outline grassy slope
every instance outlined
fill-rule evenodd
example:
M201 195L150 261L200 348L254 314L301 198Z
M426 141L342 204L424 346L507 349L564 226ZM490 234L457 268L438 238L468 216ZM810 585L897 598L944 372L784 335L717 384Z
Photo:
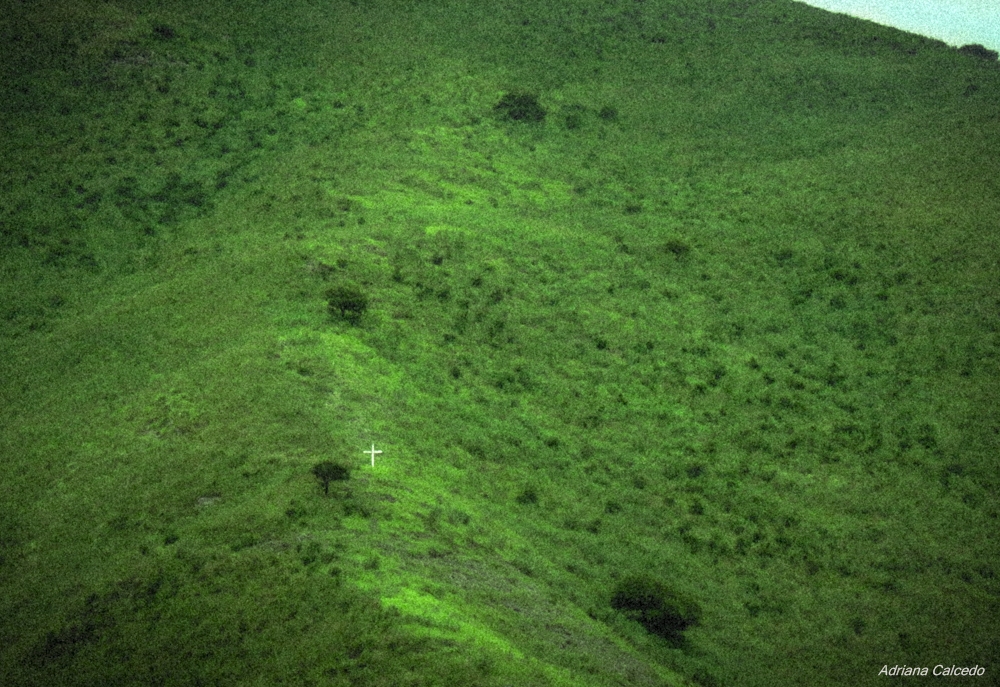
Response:
M223 17L209 10L139 13L121 4L17 14L5 24L7 79L3 233L2 484L0 672L5 684L124 684L166 678L168 684L870 684L883 664L989 664L1000 654L990 620L997 618L996 323L997 128L998 70L934 43L786 3L691 2L494 8L481 16L459 6L287 8L266 16ZM617 579L644 570L700 602L704 614L682 647L670 647L608 607ZM363 285L373 304L358 326L329 319L321 293L344 279ZM550 115L539 125L496 121L490 108L511 87L536 91ZM324 459L357 461L352 479L323 498L308 468ZM374 441L384 451L373 470L361 450Z

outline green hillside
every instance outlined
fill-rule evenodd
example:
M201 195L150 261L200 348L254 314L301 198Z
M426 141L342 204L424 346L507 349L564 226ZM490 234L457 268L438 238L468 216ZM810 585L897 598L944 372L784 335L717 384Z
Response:
M990 56L782 0L582 0L482 3L453 0L289 0L284 3L7 0L0 19L0 685L21 686L167 685L511 687L885 685L884 667L985 667L985 676L948 681L986 685L1000 675L1000 357L1000 67Z

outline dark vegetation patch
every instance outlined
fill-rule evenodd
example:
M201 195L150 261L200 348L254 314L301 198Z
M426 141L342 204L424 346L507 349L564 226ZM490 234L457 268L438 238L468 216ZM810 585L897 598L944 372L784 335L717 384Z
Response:
M674 646L681 646L684 642L683 632L698 623L701 613L699 605L692 600L672 590L651 576L643 574L626 577L618 583L611 600L611 607L643 625L647 631L664 639Z
M990 50L979 44L967 44L957 49L959 53L972 57L988 61L997 61L1000 54L996 51Z
M435 642L411 637L398 629L395 613L341 583L339 567L329 567L338 554L316 541L304 541L293 549L283 546L253 546L236 553L216 554L183 550L161 565L139 563L142 570L68 605L62 623L49 629L30 645L11 684L87 685L104 684L173 684L270 683L320 684L334 678L355 684L375 684L375 677L414 671L435 648ZM434 672L442 684L481 684L479 668L441 660ZM368 566L376 570L378 557L369 557Z
M153 35L158 39L167 41L172 40L177 37L177 33L173 27L165 24L156 24L153 28Z
M681 239L675 238L673 239L668 239L663 245L663 250L679 259L687 257L691 250L690 244Z
M342 284L326 291L325 296L327 300L328 310L330 314L355 323L362 317L369 307L369 300L367 296L356 284Z
M539 496L537 488L533 485L526 485L515 499L518 504L525 505L537 505L539 501Z
M57 53L92 40L84 57L78 54L43 80L29 78L31 71L17 70L10 90L22 96L0 98L0 108L12 138L24 131L21 159L11 162L12 175L0 185L0 193L19 192L21 201L6 197L0 216L0 247L16 248L50 271L122 269L130 272L152 263L131 259L135 250L149 252L162 243L164 229L213 212L218 195L247 180L241 171L296 128L307 139L316 135L308 113L294 111L287 104L309 91L293 70L287 70L286 55L264 41L233 40L231 44L210 47L198 41L185 41L183 26L158 21L117 41L100 42L100 21L93 26L66 28L78 33L63 46L46 46ZM47 131L44 150L30 133L37 126ZM103 249L83 244L81 237L98 235ZM17 59L29 60L31 52Z
M538 102L537 95L525 92L516 91L504 94L494 108L494 112L503 120L528 123L538 123L545 119L547 112Z
M566 129L571 131L580 129L584 126L585 118L585 108L578 105L567 107L566 113L564 115L564 125Z
M314 465L311 472L323 486L324 494L328 494L330 481L347 481L350 477L350 470L347 466L327 461Z

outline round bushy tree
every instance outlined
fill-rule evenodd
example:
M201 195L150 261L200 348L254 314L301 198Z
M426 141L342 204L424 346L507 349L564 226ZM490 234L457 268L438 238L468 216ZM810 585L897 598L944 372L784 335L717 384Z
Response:
M682 632L689 627L697 624L700 616L700 608L695 602L683 597L648 575L629 576L622 580L617 587L611 601L611 606L628 617L639 622L651 633L660 636L675 645L683 643Z
M967 55L990 61L998 61L998 52L987 49L986 47L980 44L969 44L963 46L958 49L958 52Z
M527 485L515 499L517 503L524 505L534 505L538 503L539 498L537 488L533 485Z
M361 317L367 309L369 302L367 297L357 285L343 284L326 291L329 312L333 315L339 314L342 318L355 321Z
M543 121L547 113L544 108L539 104L535 95L522 92L505 93L500 100L494 107L494 111L503 119L511 121L535 123Z
M348 480L350 475L348 467L327 461L318 464L313 467L311 471L314 476L322 483L324 490L324 494L328 494L329 483L332 481L339 481Z

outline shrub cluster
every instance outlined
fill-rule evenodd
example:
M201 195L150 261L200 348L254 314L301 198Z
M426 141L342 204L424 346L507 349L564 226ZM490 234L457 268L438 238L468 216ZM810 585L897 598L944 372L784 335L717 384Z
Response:
M539 497L537 488L533 485L527 485L515 499L518 504L525 505L535 505L538 503Z
M498 103L494 106L494 110L500 117L511 121L528 122L541 122L547 114L545 109L538 103L537 96L527 93L513 92L504 94Z
M698 623L700 615L700 607L696 603L666 588L662 583L647 575L625 577L618 585L611 601L611 607L643 625L649 632L665 639L675 646L683 642L682 631Z
M366 311L369 303L368 298L359 287L349 284L343 284L325 291L328 304L328 309L331 315L338 315L343 318L352 321L357 321Z
M991 61L998 61L998 51L993 51L980 44L969 44L963 46L958 49L960 53L974 57Z

